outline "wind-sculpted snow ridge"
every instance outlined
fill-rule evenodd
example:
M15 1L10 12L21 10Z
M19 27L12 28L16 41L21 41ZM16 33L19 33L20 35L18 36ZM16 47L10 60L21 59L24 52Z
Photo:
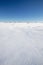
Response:
M43 65L43 23L0 23L0 65Z

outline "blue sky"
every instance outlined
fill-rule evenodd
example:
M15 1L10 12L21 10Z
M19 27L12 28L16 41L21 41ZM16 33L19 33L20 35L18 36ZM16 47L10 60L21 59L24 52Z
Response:
M0 21L43 21L43 0L0 0Z

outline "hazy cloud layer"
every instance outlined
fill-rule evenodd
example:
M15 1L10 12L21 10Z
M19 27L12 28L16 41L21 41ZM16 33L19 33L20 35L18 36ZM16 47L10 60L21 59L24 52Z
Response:
M10 24L10 25L7 24L7 25L6 24L3 24L0 26L0 65L43 65L43 26L40 25L40 26L37 25L37 26L34 27L28 26L26 24L24 25L25 24L21 25L21 27L19 25L21 24L18 25L19 27L17 27L17 25L14 26L14 24ZM24 25L24 27L23 26ZM25 25L26 25L26 26Z

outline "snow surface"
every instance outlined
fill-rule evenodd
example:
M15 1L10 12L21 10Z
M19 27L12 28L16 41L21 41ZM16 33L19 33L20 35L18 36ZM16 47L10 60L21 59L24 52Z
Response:
M43 23L0 23L0 65L43 65Z

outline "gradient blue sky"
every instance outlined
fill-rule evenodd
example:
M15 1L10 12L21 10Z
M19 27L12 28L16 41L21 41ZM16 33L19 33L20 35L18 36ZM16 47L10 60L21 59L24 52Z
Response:
M0 21L43 21L43 0L0 0Z

